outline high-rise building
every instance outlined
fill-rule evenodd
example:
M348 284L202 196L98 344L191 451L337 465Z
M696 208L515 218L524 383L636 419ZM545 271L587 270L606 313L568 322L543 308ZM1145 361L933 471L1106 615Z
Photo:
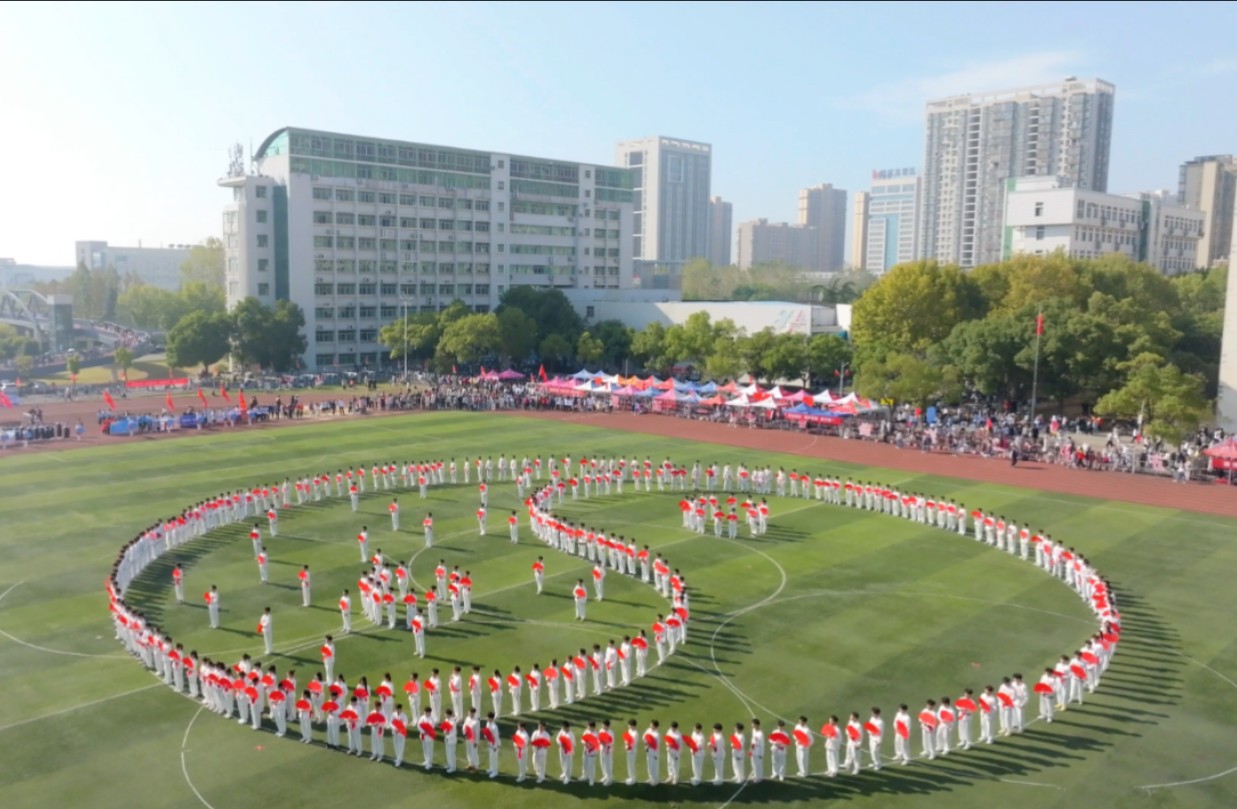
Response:
M856 207L855 231L852 236L854 256L859 256L862 249L862 263L854 263L855 268L880 275L895 265L916 259L918 228L920 180L914 167L873 171L871 189L867 195L862 228L859 221L859 208Z
M712 265L717 267L728 266L731 261L731 250L733 234L732 218L733 210L732 203L726 201L717 195L709 200L709 234L707 259Z
M1178 200L1181 204L1201 210L1206 218L1204 234L1198 245L1197 268L1210 267L1229 258L1229 251L1233 238L1233 223L1237 197L1237 162L1231 154L1198 157L1183 164L1179 172Z
M662 136L618 142L615 161L618 166L631 169L635 175L632 250L634 258L643 265L676 275L690 259L707 257L709 249L709 205L711 190L711 148L709 144Z
M843 268L846 219L846 206L847 192L825 183L820 185L803 189L799 192L798 224L803 227L814 228L817 242L815 265L809 268L815 272L838 272Z
M867 262L867 230L869 203L869 194L865 192L855 192L852 213L852 247L850 264L852 269L857 271L865 269Z
M1237 431L1237 274L1230 271L1227 276L1227 282L1223 320L1217 408L1217 425L1231 434ZM1229 224L1233 236L1229 251L1230 256L1237 255L1237 219Z
M1060 250L1070 257L1095 258L1117 253L1150 265L1169 275L1192 271L1206 219L1201 211L1179 205L1173 195L1163 192L1148 192L1127 196L1078 189L1070 186L1066 178L1030 177L1008 180L1003 258L1007 259L1016 254L1048 255Z
M1060 83L979 95L963 95L928 102L926 109L925 163L921 190L918 256L969 268L999 260L1002 253L1002 220L1007 179L1028 176L1064 177L1074 188L1104 192L1107 188L1115 86L1099 79L1079 80L1071 77Z
M132 274L138 276L148 285L169 290L178 290L181 283L180 267L189 256L191 244L174 244L161 247L125 246L110 245L107 241L90 241L76 241L75 246L76 263L92 270L98 270L113 267L121 277Z
M636 173L621 168L284 127L269 136L253 156L254 170L247 173L238 157L219 185L231 190L233 200L224 211L226 297L230 306L251 295L268 304L281 299L294 301L305 312L308 368L378 366L390 353L376 341L380 327L410 312L434 312L460 299L476 312L492 311L508 287L522 285L563 288L615 289L632 287L632 196Z
M739 269L748 269L761 264L779 262L807 271L814 271L818 264L819 239L815 228L785 223L769 223L766 218L742 223L738 226L737 247Z

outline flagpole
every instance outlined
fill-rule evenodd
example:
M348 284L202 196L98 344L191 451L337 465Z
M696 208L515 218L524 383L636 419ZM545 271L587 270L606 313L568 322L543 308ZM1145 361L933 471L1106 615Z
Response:
M1041 310L1036 317L1036 331L1035 352L1033 368L1033 379L1031 395L1030 418L1033 427L1035 418L1037 402L1038 369L1040 357L1040 347L1043 328L1043 314Z

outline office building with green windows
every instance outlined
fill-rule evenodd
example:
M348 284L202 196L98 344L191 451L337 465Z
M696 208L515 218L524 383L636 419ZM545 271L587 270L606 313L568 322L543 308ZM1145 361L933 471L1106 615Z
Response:
M254 153L249 171L237 159L219 184L232 192L223 220L227 298L230 306L251 295L268 304L286 298L304 310L308 347L303 363L312 370L375 368L386 363L389 351L377 343L378 329L409 312L432 312L461 300L476 312L490 312L508 287L523 285L579 290L613 290L632 288L632 200L635 172L625 168L338 134L288 127L271 134Z

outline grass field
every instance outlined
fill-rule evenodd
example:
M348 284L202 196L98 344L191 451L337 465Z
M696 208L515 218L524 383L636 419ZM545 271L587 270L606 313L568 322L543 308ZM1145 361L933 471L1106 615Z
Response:
M128 379L135 381L151 378L160 379L186 376L184 371L169 368L161 355L147 357L134 361L128 371ZM114 365L83 367L79 372L76 384L83 385L116 383L121 380L120 369ZM72 382L68 370L55 373L41 374L36 373L30 376L31 381L53 382L63 385Z
M800 804L841 797L861 806L1232 806L1237 799L1233 722L1237 715L1233 521L1185 513L788 457L755 458L741 450L506 417L453 414L395 417L186 439L136 440L98 449L0 457L0 662L5 694L0 701L0 805L7 809L73 801L93 807L227 807L389 804L409 797L443 806L564 806L576 799L667 805ZM950 757L858 776L736 787L515 786L509 745L498 781L393 768L307 746L238 726L169 691L113 640L102 583L118 548L146 525L216 491L376 461L499 455L589 454L753 463L856 475L986 508L1045 529L1089 556L1121 594L1126 633L1098 694L1051 725L1035 724L1021 737ZM563 514L640 539L685 571L694 594L690 644L636 685L544 716L712 724L808 714L816 728L829 713L895 708L992 682L1017 669L1033 681L1041 667L1075 646L1095 625L1072 592L1026 565L968 539L898 520L805 501L775 499L768 536L728 542L683 531L674 494L632 494L564 504ZM416 555L411 573L424 584L440 558L472 570L477 614L428 637L429 660L416 660L407 634L371 629L358 614L353 635L338 640L338 671L376 683L387 670L400 685L411 669L528 666L645 625L664 604L644 585L609 577L606 602L590 604L588 624L574 624L568 590L588 566L540 547L526 532L518 547L505 541L505 515L518 504L511 484L495 484L491 496L491 537L477 537L475 487L431 489L437 547ZM187 648L231 660L246 652L264 660L254 625L264 605L274 607L279 671L296 666L302 685L317 668L320 635L338 629L337 597L361 569L353 535L367 522L374 546L405 560L422 547L417 493L400 492L404 531L391 534L384 493L367 495L357 516L343 500L290 510L270 541L272 584L262 587L244 529L230 528L183 547L189 605L175 606L167 583L168 557L135 587L135 598ZM223 629L210 632L200 593L214 582L224 595ZM300 609L295 573L306 562L314 572L315 609ZM547 555L547 594L535 597L529 567L537 554ZM813 770L823 770L823 750L813 748ZM406 759L419 761L419 747L410 741ZM616 751L616 776L627 771Z

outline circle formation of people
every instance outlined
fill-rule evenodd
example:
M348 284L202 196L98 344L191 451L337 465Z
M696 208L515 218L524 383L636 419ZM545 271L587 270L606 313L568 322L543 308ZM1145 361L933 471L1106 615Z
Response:
M117 640L166 684L216 713L283 738L293 722L307 745L323 730L326 747L363 757L368 734L370 760L403 766L408 736L421 742L421 767L456 773L462 743L465 769L498 778L504 745L499 718L515 720L507 742L515 761L515 780L616 783L615 752L626 759L625 783L746 783L785 779L792 748L798 778L809 778L812 746L823 745L827 777L882 767L892 738L892 763L911 762L913 729L919 727L921 758L932 759L1021 732L1032 693L1038 700L1038 718L1046 722L1096 689L1121 633L1115 595L1085 557L1046 534L992 513L875 483L762 467L660 463L621 459L503 458L373 465L220 493L144 530L121 549L106 584ZM568 501L623 493L625 484L638 492L677 492L685 530L737 540L742 522L752 537L768 531L770 497L796 498L904 519L956 533L1035 566L1071 587L1096 616L1099 628L1077 649L1046 666L1031 687L1019 672L951 696L927 699L917 713L903 703L892 712L890 734L881 708L830 716L818 727L801 715L792 727L782 718L710 724L592 720L580 727L521 719L524 709L534 714L627 686L650 671L649 650L659 666L689 639L690 592L685 574L645 544L558 516L554 508ZM650 584L670 605L648 628L503 674L500 669L415 672L400 686L388 672L372 688L366 676L351 685L337 669L334 633L321 641L322 668L300 689L295 670L281 672L246 655L231 664L187 650L123 600L129 584L160 556L217 528L254 521L250 535L261 582L269 581L269 556L262 536L277 537L281 512L311 502L346 498L357 513L362 495L403 489L427 499L430 487L468 485L478 486L477 531L486 535L490 487L498 482L514 485L532 535L551 549L592 565L591 598L601 602L608 575ZM373 550L367 525L356 536L364 572L357 583L359 608L372 627L399 629L398 604L404 604L403 630L411 633L416 656L424 659L426 638L439 624L439 601L449 604L452 622L472 612L472 574L438 562L434 584L418 593L410 562L403 564ZM274 655L274 613L267 606L256 623L268 657ZM571 588L576 620L586 622L590 590L582 577ZM218 628L222 595L213 583L203 594L212 628ZM352 632L353 594L346 588L338 600L343 635ZM310 606L314 592L308 564L298 571L303 606ZM177 603L185 603L186 571L176 563L171 578ZM542 594L547 576L545 556L537 556L530 585ZM433 548L433 515L426 510L420 526L425 550ZM521 520L514 510L507 518L509 542L519 543ZM394 496L388 506L393 531L399 532L401 506ZM559 773L553 777L546 759L556 749Z

